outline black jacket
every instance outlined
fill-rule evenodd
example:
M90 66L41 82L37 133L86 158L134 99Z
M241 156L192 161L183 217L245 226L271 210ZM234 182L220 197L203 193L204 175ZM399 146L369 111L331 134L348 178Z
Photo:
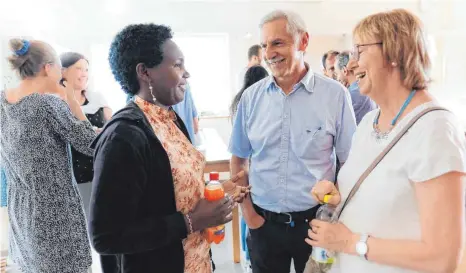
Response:
M116 255L122 268L120 272L129 273L144 273L165 272L182 273L184 269L184 255L182 240L188 235L183 215L176 208L173 180L168 156L161 143L157 138L144 114L134 102L130 102L125 108L117 112L91 146L95 149L94 162L93 193L91 199L89 226L90 237L93 245L97 252L103 255ZM187 130L178 116L179 127L187 137Z

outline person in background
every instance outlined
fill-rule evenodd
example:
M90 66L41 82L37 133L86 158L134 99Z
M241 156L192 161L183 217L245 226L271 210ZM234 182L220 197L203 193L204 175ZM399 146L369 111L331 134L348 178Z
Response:
M74 52L67 52L60 55L60 59L63 67L62 72L63 79L73 85L75 91L75 95L86 116L97 132L101 131L105 124L112 117L112 111L104 97L100 93L87 90L89 77L88 78L89 62L82 54ZM79 152L73 147L71 147L74 177L78 185L85 212L86 218L89 219L89 207L92 189L93 169L93 156L88 156ZM117 260L112 256L100 256L101 267L107 272L117 272Z
M62 76L60 61L55 51L49 44L35 40L11 39L9 43L13 53L8 59L11 66L18 74L21 80L18 87L0 92L0 160L5 171L8 184L8 210L11 232L9 236L11 256L14 262L22 272L75 273L86 273L91 265L90 243L87 234L85 217L77 187L73 181L68 148L70 144L81 153L91 156L93 151L89 146L95 137L96 133L84 114L77 99L72 85L65 82L62 87L59 83Z
M230 116L232 121L234 120L239 102L245 90L257 82L265 78L269 75L266 69L260 65L256 65L249 68L246 72L244 79L243 87L241 89L234 98L231 104L230 109ZM251 245L250 240L250 234L245 221L243 217L241 219L241 227L243 251L245 251L247 264L246 265L246 270L249 270L250 273L250 256L249 256Z
M197 110L194 102L189 84L187 84L184 94L184 99L180 103L173 105L173 109L183 121L185 125L192 143L196 144L195 141L196 140L195 136L199 130L199 119Z
M257 82L265 78L269 75L266 69L263 67L259 65L255 65L255 66L250 67L246 72L244 76L243 83L243 85L239 92L236 94L231 104L230 109L230 114L232 121L234 120L234 116L236 115L237 108L244 91Z
M335 80L337 79L335 72L335 60L336 56L340 53L337 51L331 50L327 52L322 56L322 61L323 71L324 75Z
M82 54L74 52L67 52L60 55L60 59L62 66L62 80L67 82L72 85L75 92L75 97L83 110L87 118L97 132L101 130L104 125L112 116L112 111L103 96L96 92L87 91L88 81L89 62ZM80 153L73 147L71 147L72 155L74 176L78 185L83 202L85 211L87 218L89 215L89 205L92 186L91 183L93 176L93 158Z
M264 52L264 58L273 74L253 85L244 92L240 100L234 120L229 150L232 154L231 163L232 175L248 168L250 159L249 176L249 183L252 187L252 199L247 197L241 206L244 219L250 229L252 246L250 256L254 273L270 272L275 273L290 272L291 261L293 260L296 272L302 273L312 249L304 240L309 227L307 222L314 218L319 205L310 196L310 191L316 182L324 177L335 181L336 157L342 163L346 162L356 124L348 92L341 84L326 77L315 74L304 60L304 54L310 38L303 20L295 13L277 10L266 15L260 24L261 36L261 46Z
M255 45L251 46L248 50L248 63L246 67L242 69L239 75L238 74L237 85L237 90L241 90L240 89L243 85L244 81L244 77L246 72L250 67L255 66L261 65L263 58L262 50L260 46L261 45Z
M307 241L310 245L338 251L331 273L375 272L396 273L419 272L454 272L460 260L464 239L465 202L464 185L466 174L466 140L459 121L452 112L441 110L428 113L418 120L366 178L335 224L314 220L310 224L311 229ZM337 188L332 181L319 181L312 190L312 196L321 203L325 194L332 194L330 204L337 205L346 198L358 179L381 152L416 115L429 108L440 105L429 92L431 60L427 50L426 40L421 21L407 10L398 9L368 16L360 21L353 30L354 44L353 58L357 61L354 72L359 81L360 92L374 100L380 108L367 114L360 123L353 139L350 155L340 171Z
M335 63L335 72L338 81L342 83L346 87L347 87L351 96L352 104L356 119L356 123L359 124L363 117L369 112L377 108L377 105L367 96L361 94L359 90L358 81L354 73L354 63L358 63L355 61L350 59L350 53L347 51L345 51L336 56Z
M62 63L63 71L62 70L63 79L73 84L76 93L75 95L78 101L91 122L96 124L94 126L100 129L104 126L105 122L109 120L112 116L112 111L103 95L98 92L87 90L89 78L88 71L89 73L89 62L85 56L76 52L67 52L60 55L60 59Z
M93 189L89 226L92 244L100 255L114 255L120 263L120 273L147 273L158 272L187 273L211 273L210 246L202 232L206 228L226 223L232 219L232 212L235 202L241 202L249 188L233 185L229 187L235 192L218 201L210 202L203 198L205 184L204 177L205 157L190 143L188 133L183 122L171 107L183 100L189 74L184 65L184 56L172 39L172 30L167 26L151 24L128 25L115 36L110 46L109 57L111 71L125 93L133 95L133 101L113 116L91 147L95 147Z

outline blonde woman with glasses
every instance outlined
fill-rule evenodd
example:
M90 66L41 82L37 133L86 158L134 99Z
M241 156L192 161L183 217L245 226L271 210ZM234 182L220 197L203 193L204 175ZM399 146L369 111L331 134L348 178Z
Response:
M337 223L332 224L316 220L310 223L309 238L305 239L310 245L338 252L336 262L331 269L331 273L377 272L382 273L433 272L446 273L454 272L460 258L463 239L465 199L463 186L466 168L465 155L466 147L464 134L455 116L450 111L436 110L423 115L393 147L363 181L343 211ZM420 20L406 10L395 10L372 15L363 19L354 29L354 58L357 62L355 69L361 93L368 96L381 107L369 113L361 121L354 136L349 156L339 174L337 186L328 181L320 181L312 190L313 197L322 202L324 195L331 194L330 204L339 205L346 200L353 187L365 171L400 132L421 112L439 105L428 91L430 79L430 60Z

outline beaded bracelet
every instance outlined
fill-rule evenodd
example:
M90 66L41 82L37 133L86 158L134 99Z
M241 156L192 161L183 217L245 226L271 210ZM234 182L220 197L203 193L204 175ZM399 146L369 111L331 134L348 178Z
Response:
M188 222L189 230L189 234L195 233L194 232L192 224L192 221L190 216L189 213L185 215L186 218Z

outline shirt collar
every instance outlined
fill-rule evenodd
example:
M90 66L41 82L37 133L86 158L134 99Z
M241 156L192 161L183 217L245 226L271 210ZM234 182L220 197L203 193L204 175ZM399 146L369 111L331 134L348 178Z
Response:
M315 82L314 73L310 67L306 62L305 65L307 72L305 75L297 84L301 84L303 85L305 90L312 94L314 85ZM271 74L268 78L266 86L268 91L269 90L278 90L279 87L274 78Z
M359 85L358 87L358 82L356 81L351 84L350 85L348 88L350 90L354 90L358 89Z

